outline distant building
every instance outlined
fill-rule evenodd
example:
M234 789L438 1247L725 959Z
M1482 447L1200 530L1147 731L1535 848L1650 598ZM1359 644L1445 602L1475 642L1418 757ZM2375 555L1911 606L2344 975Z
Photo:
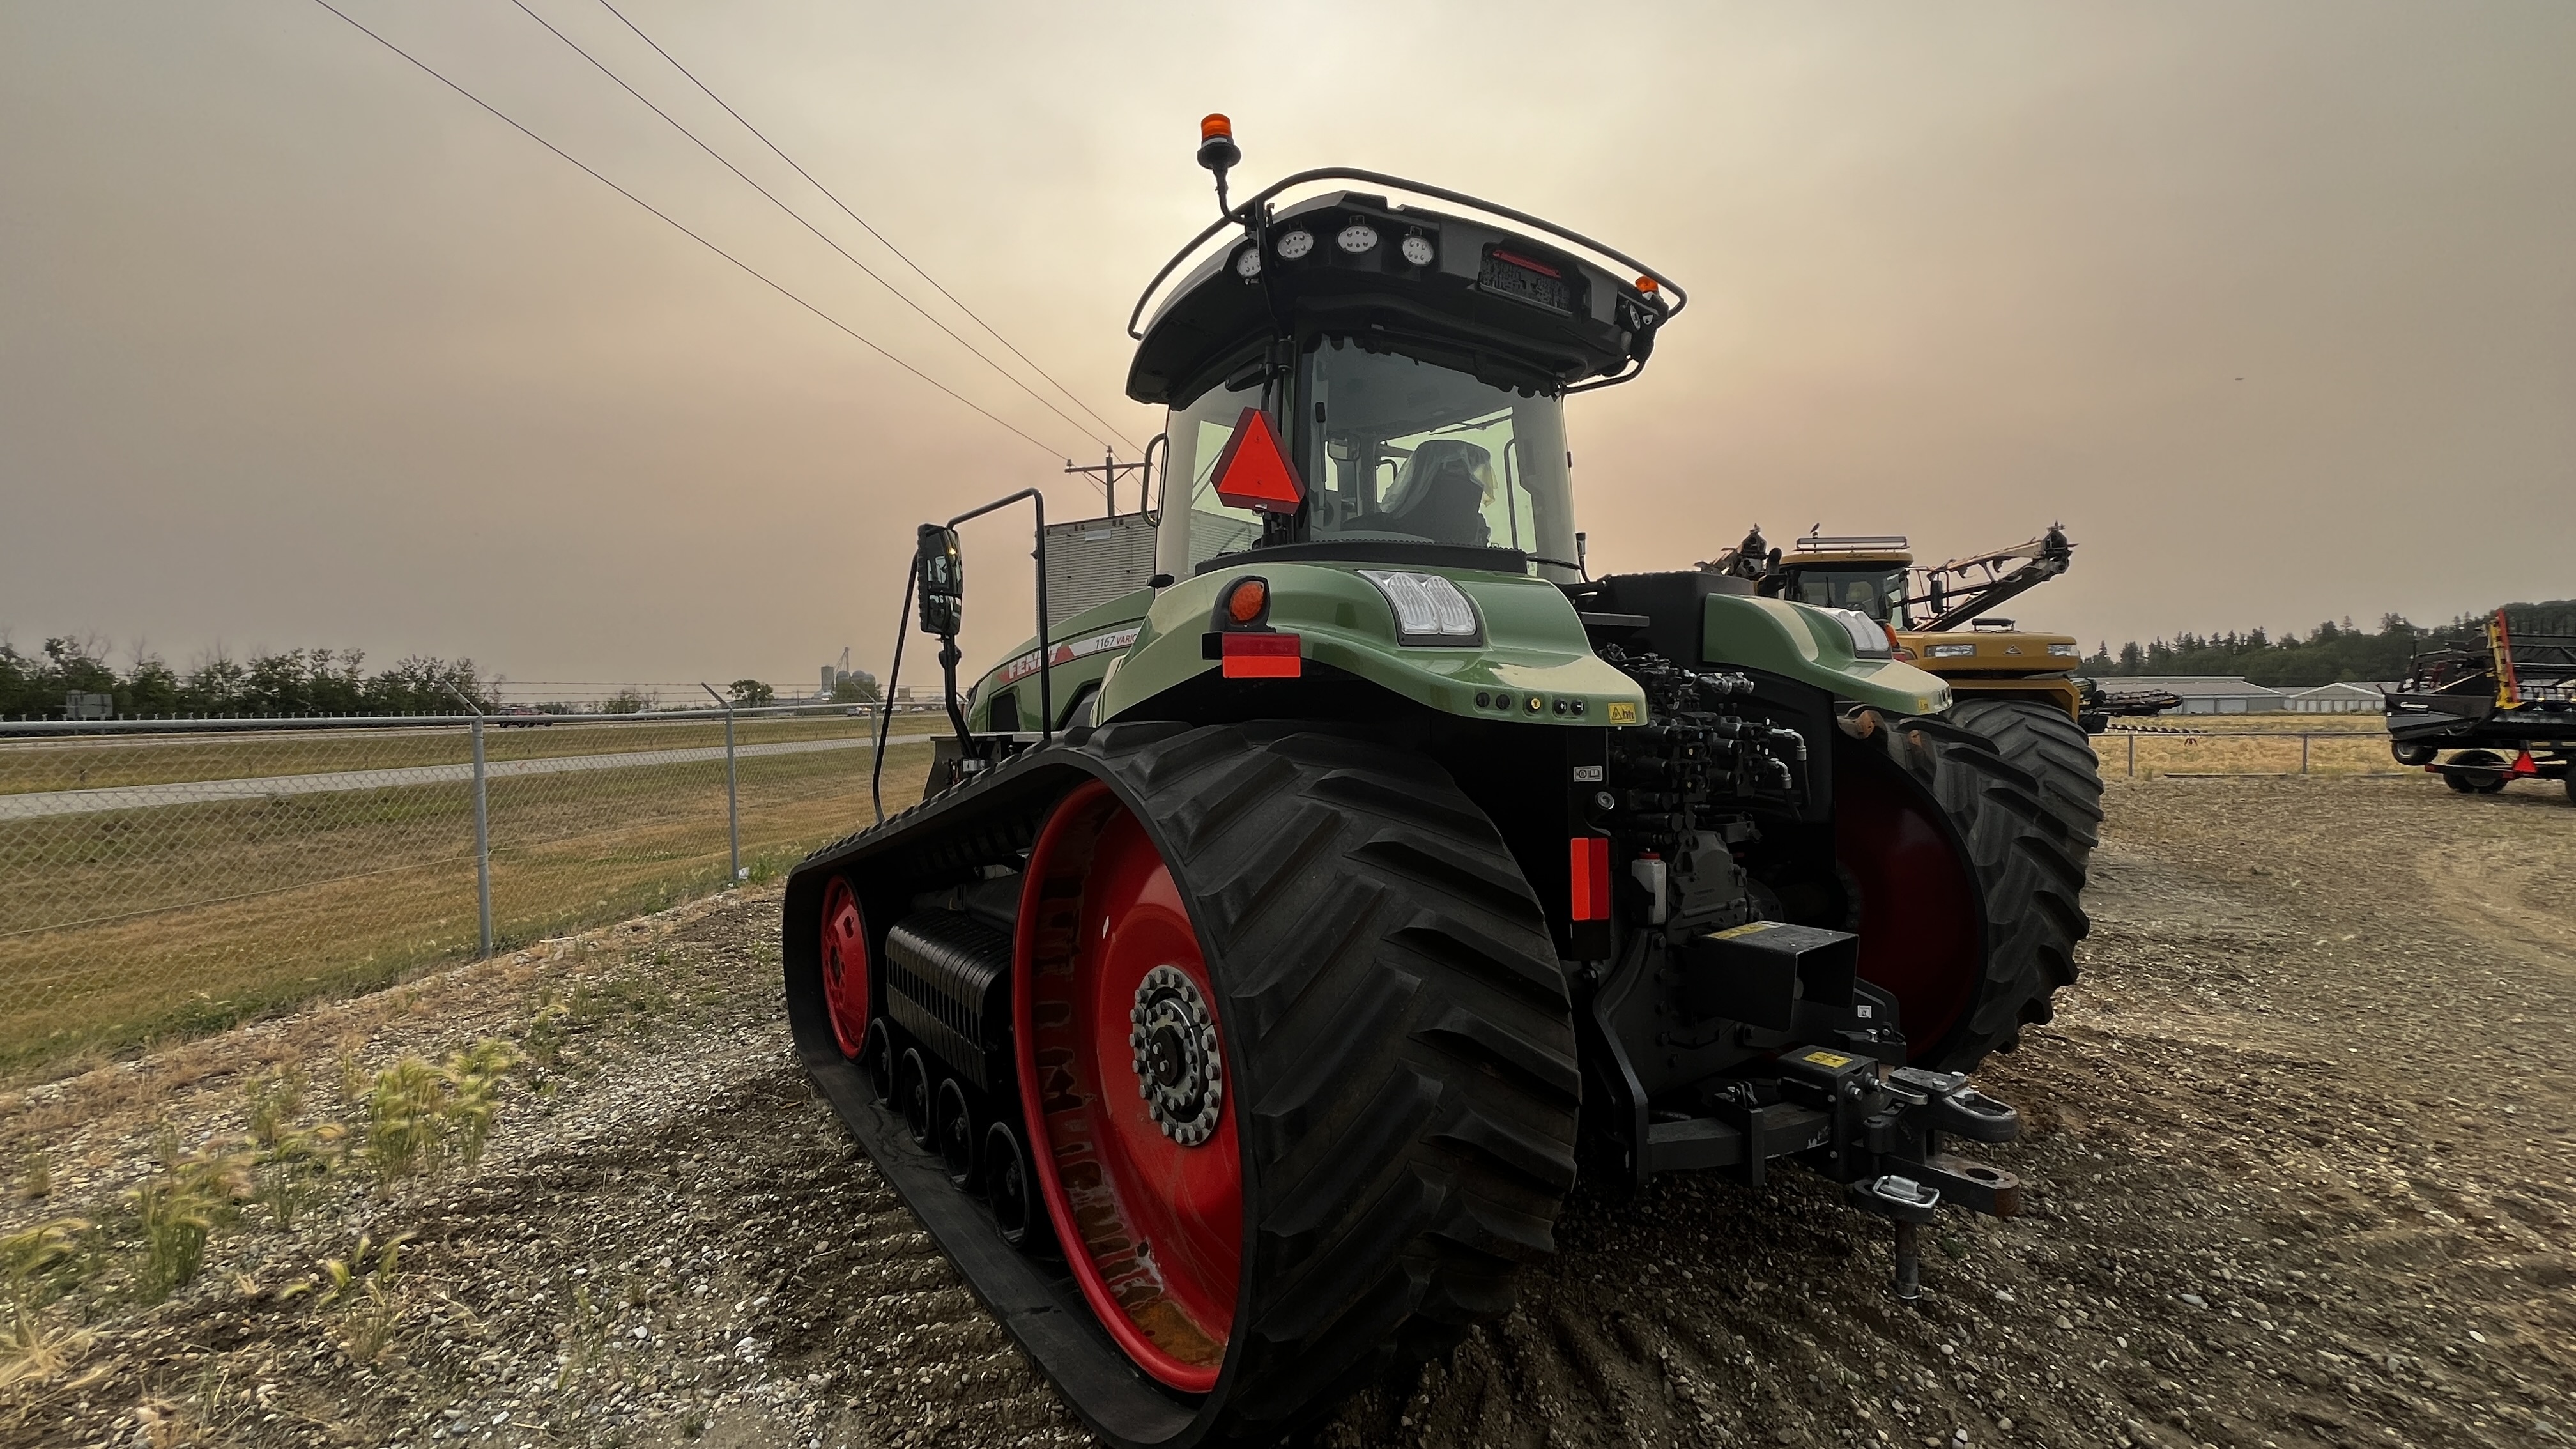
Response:
M2109 692L2161 690L2179 696L2185 701L2176 714L2229 714L2285 711L2290 708L2288 694L2236 677L2214 676L2145 676L2105 678L2095 681Z
M2293 692L2286 705L2291 711L2305 713L2380 713L2385 711L2384 696L2379 686L2367 683L2337 682Z

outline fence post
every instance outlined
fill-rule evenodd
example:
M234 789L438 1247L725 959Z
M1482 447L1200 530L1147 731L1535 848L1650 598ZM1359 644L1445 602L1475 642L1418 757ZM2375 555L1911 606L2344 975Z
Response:
M2132 732L2127 732L2127 774L2128 778L2134 779L2136 775L2136 734Z
M729 697L719 694L702 680L701 687L718 701L725 711L725 746L726 750L729 840L729 889L742 882L746 874L741 864L739 844L739 817L733 701Z
M472 714L472 773L478 908L478 959L489 958L493 953L494 937L486 781L486 761L483 711L472 700L450 684L449 689Z
M2301 737L2302 747L2300 772L2304 775L2310 773L2310 746L2311 734L2302 731Z

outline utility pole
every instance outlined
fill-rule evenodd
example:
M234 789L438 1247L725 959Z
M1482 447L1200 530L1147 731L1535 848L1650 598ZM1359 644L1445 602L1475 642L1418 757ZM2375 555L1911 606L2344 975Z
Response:
M1112 451L1105 451L1103 464L1075 466L1068 460L1063 471L1068 474L1099 475L1099 481L1106 493L1108 514L1114 518L1118 512L1115 499L1116 483L1123 474L1142 470L1145 466L1144 462L1119 462ZM1138 502L1139 510L1143 509L1143 486L1140 479Z

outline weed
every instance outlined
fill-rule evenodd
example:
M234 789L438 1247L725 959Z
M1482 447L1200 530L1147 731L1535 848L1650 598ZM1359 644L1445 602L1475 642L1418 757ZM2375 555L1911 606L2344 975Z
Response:
M411 1235L400 1234L376 1250L369 1235L362 1234L350 1260L326 1259L322 1269L330 1284L316 1304L340 1307L340 1346L356 1361L369 1364L379 1359L390 1345L400 1321L402 1306L397 1290L400 1251Z
M7 1306L22 1318L73 1288L91 1268L92 1258L81 1249L92 1225L82 1219L67 1217L44 1222L0 1238L0 1295L5 1295Z
M278 1230L291 1232L305 1211L321 1198L323 1180L338 1167L344 1155L345 1129L338 1123L323 1123L310 1128L284 1130L276 1134L257 1158L253 1199L270 1210Z
M23 1170L21 1191L24 1197L30 1200L42 1199L50 1196L53 1190L53 1182L50 1158L42 1148L36 1148L27 1153Z
M573 1317L562 1333L566 1341L563 1364L557 1376L556 1389L563 1390L603 1358L607 1352L608 1320L599 1310L587 1284L576 1284L572 1290Z
M290 1071L257 1080L250 1086L249 1125L252 1139L263 1148L274 1148L290 1122L302 1111L309 1084L300 1072Z
M543 991L522 1035L522 1042L532 1063L542 1069L553 1070L561 1057L569 1036L567 1029L570 1010L549 986Z
M498 1095L504 1075L517 1059L507 1043L488 1038L435 1068L421 1058L407 1058L377 1075L364 1100L368 1122L366 1154L381 1183L442 1168L451 1156L469 1165L478 1159L499 1109Z
M363 1099L367 1123L365 1154L382 1184L439 1167L443 1162L445 1144L439 1117L448 1097L445 1082L433 1067L419 1058L407 1058L377 1074Z
M194 1279L203 1266L207 1242L216 1228L228 1219L237 1203L249 1196L246 1153L210 1147L198 1155L171 1163L162 1174L123 1195L140 1231L146 1257L136 1284L144 1296L157 1301Z
M444 1122L461 1160L469 1166L478 1160L498 1109L497 1095L502 1078L517 1059L509 1046L497 1039L486 1039L467 1051L452 1055L442 1073L449 1090Z
M32 1310L12 1309L7 1322L0 1325L0 1390L25 1382L43 1384L80 1359L94 1340L94 1334L84 1329L46 1326Z

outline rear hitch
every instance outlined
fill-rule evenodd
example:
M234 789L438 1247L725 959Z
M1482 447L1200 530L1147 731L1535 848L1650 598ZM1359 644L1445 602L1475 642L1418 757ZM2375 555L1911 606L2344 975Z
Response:
M1939 1139L1944 1132L1986 1144L2010 1141L2019 1133L2020 1120L2013 1108L1970 1087L1966 1075L1906 1067L1883 1071L1872 1085L1815 1059L1815 1050L1787 1058L1831 1073L1876 1099L1861 1128L1869 1163L1857 1176L1846 1178L1853 1207L1891 1219L1894 1226L1894 1297L1910 1304L1920 1299L1919 1230L1943 1204L2002 1218L2019 1214L2019 1179L2002 1169L1942 1150Z
M1712 1107L1748 1134L1743 1164L1746 1181L1760 1183L1766 1146L1845 1186L1851 1207L1890 1220L1894 1227L1894 1295L1908 1304L1920 1300L1920 1229L1944 1206L2006 1218L2020 1210L2020 1182L2003 1169L1944 1150L1943 1135L1996 1144L2017 1137L2021 1120L2013 1108L1972 1088L1965 1074L1889 1066L1855 1051L1816 1046L1794 1050L1765 1065L1765 1079L1738 1079L1712 1095Z

